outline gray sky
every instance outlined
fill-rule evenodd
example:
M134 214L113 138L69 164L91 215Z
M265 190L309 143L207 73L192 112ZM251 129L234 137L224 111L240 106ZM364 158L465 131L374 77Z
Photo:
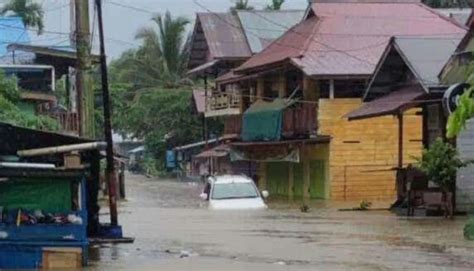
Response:
M179 15L187 17L193 22L195 12L205 12L205 10L194 3L194 0L104 0L104 25L107 39L106 42L106 48L109 59L118 57L122 52L139 44L134 38L136 31L141 27L149 25L153 25L150 21L151 13L156 12L164 13L167 9L175 16ZM35 43L46 45L66 45L69 43L67 33L70 29L69 17L70 11L69 4L70 0L37 0L37 2L42 3L45 11L45 27L46 33L41 36L32 38ZM199 3L211 10L218 12L227 11L232 4L232 0L198 0ZM305 9L307 5L307 0L286 0L284 7L286 9ZM250 4L258 8L262 8L271 0L250 0ZM115 3L131 6L136 8L136 10L119 6ZM91 14L94 10L91 1ZM48 31L59 32L63 33L48 33ZM93 42L97 44L97 36ZM7 0L0 0L1 4Z

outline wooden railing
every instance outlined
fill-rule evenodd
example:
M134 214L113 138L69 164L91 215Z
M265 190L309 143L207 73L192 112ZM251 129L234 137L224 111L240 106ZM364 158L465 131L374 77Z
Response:
M240 109L241 99L239 95L225 93L214 93L209 97L207 99L207 103L206 114L207 116L230 115L241 114L241 107Z
M62 113L55 113L50 116L55 119L59 122L60 128L60 132L70 134L78 135L80 130L79 125L79 117L77 113L64 112L66 113L60 112Z
M283 138L302 138L311 136L316 134L317 124L317 115L316 106L311 104L300 104L293 108L288 108L283 112L282 135ZM224 132L227 135L240 135L242 128L242 115L235 115L231 116L226 116Z
M289 108L284 111L283 115L282 136L286 138L290 138L305 137L316 133L317 119L316 106L312 104L300 104L293 108Z

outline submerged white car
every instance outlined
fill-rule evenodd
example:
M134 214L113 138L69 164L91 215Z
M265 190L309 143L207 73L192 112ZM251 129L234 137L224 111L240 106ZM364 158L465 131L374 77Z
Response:
M265 209L268 207L262 199L268 197L268 192L263 190L261 194L252 179L245 176L235 175L224 175L222 176L213 176L209 177L203 192L200 196L203 200L207 200L209 203L209 209L218 210L234 210L257 209Z

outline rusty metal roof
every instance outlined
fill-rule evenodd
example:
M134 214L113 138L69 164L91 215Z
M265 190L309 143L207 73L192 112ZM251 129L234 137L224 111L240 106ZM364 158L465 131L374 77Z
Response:
M311 9L315 16L310 16L304 21L291 29L260 53L251 58L236 70L239 74L253 71L282 62L287 62L299 67L306 75L323 77L356 75L369 77L373 73L376 66L392 36L412 36L458 38L464 36L466 28L450 19L443 16L422 4L414 2L393 3L379 2L358 3L349 1L337 3L313 3Z
M414 86L409 86L396 91L394 91L382 97L369 102L365 103L357 109L344 116L351 120L363 119L387 115L393 115L398 113L399 111L407 109L417 105L416 100L417 99L427 94L419 84Z
M230 13L198 13L197 18L200 23L205 36L210 53L210 59L248 58L252 55L246 40L245 36L237 18Z

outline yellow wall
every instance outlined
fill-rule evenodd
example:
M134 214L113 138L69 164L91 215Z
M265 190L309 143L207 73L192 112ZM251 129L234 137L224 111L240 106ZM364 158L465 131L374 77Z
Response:
M393 200L396 194L395 183L395 171L389 170L398 165L398 121L394 116L381 117L350 122L342 116L356 109L362 104L360 99L319 99L318 134L331 136L329 159L330 169L330 198L336 200ZM404 115L404 164L414 163L413 156L420 156L422 148L422 116L416 116L415 112L420 110L413 109Z

